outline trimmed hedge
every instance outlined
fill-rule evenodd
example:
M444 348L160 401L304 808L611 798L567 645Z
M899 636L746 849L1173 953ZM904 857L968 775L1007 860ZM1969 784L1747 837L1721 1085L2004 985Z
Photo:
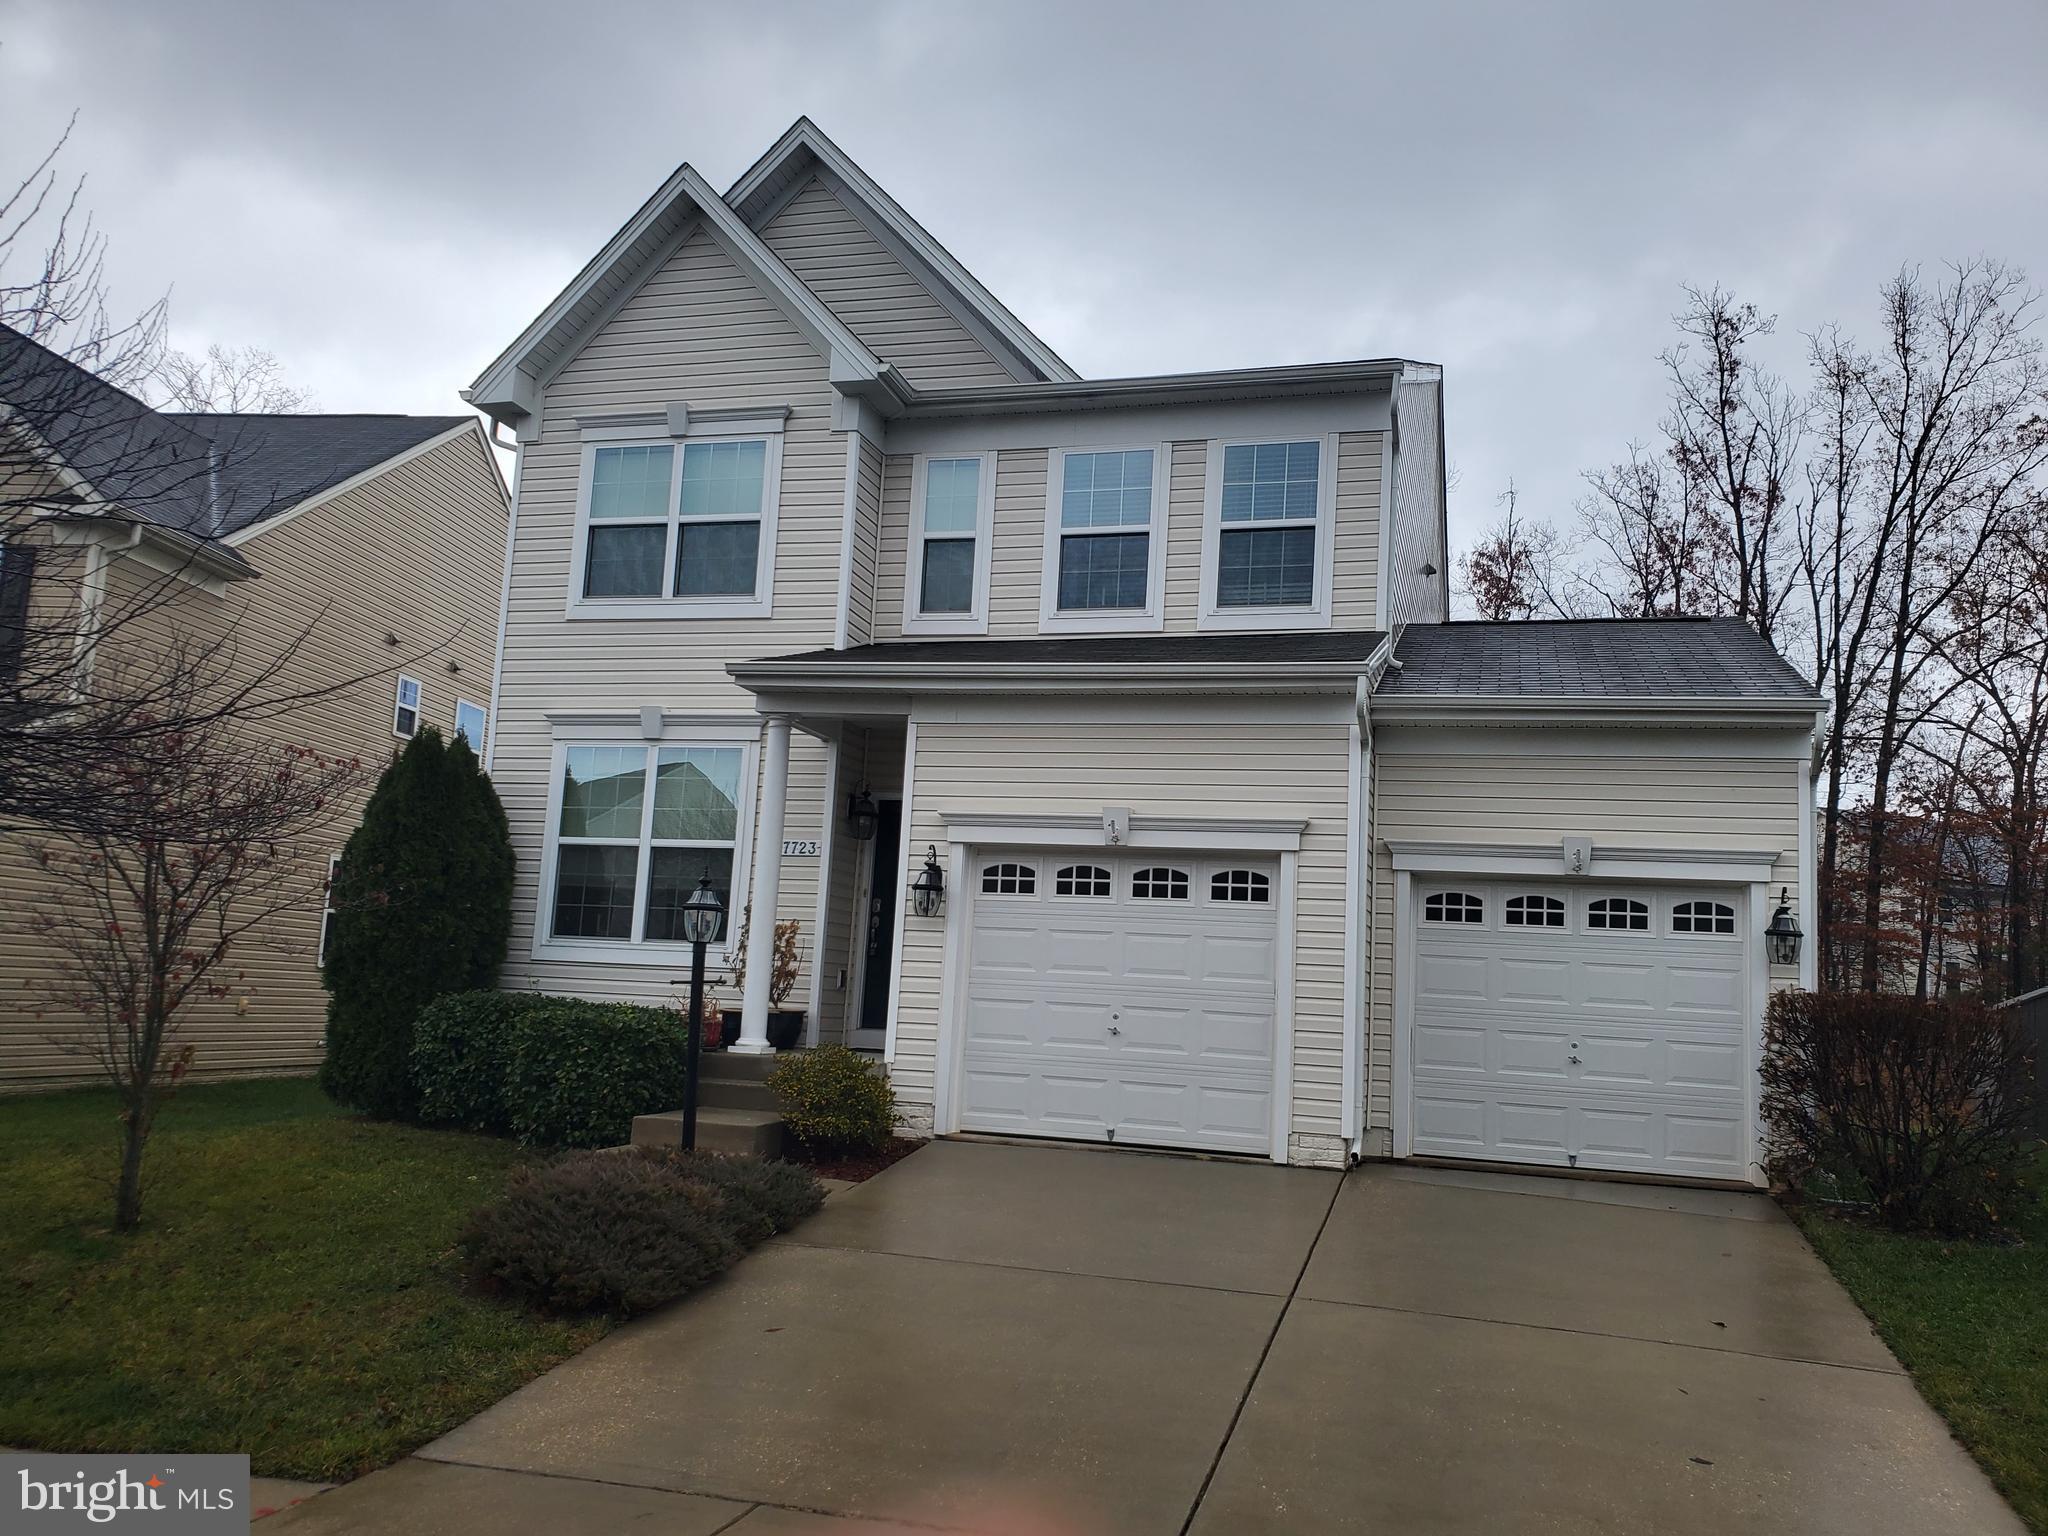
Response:
M456 993L436 999L421 1011L415 1023L410 1065L423 1124L445 1125L503 1135L511 1130L505 1087L509 1069L513 1020L536 1001L532 997L494 991Z
M476 1211L458 1241L471 1279L484 1288L517 1297L547 1312L561 1313L601 1311L627 1315L647 1311L710 1281L737 1261L743 1250L716 1189L669 1161L629 1153L581 1153L546 1167L514 1170L501 1199Z
M827 1156L876 1152L886 1145L898 1121L893 1092L885 1070L877 1063L839 1044L826 1044L813 1049L781 1055L766 1081L779 1103L787 1131L812 1154Z
M666 1151L659 1154L688 1175L699 1180L717 1194L740 1240L750 1245L792 1228L823 1205L824 1186L806 1170L794 1164L704 1152Z
M634 1115L674 1108L684 1093L687 1028L681 1016L669 1009L530 994L467 993L436 1000L417 1019L410 1063L424 1121L513 1134L528 1144L556 1148L610 1147L627 1141Z

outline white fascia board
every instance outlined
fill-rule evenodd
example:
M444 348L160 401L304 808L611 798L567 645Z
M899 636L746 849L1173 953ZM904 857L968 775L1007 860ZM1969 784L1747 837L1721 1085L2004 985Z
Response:
M1574 878L1597 880L1674 881L1697 883L1754 883L1768 881L1779 854L1776 850L1608 845L1595 841L1588 869ZM1396 872L1480 875L1565 877L1568 873L1561 841L1543 845L1388 839L1384 843Z
M1121 846L1132 849L1297 852L1308 822L1296 819L1198 817L1133 813L1128 838ZM1017 813L999 810L942 811L938 814L952 842L991 845L1091 848L1108 847L1101 816Z
M1046 383L973 385L919 392L914 409L916 421L958 416L1007 415L1030 411L1064 411L1143 404L1168 404L1324 394L1390 393L1407 365L1400 359L1377 359Z
M859 200L899 246L917 258L941 283L952 289L1011 351L1053 381L1073 381L1080 376L1046 344L1036 336L877 183L807 117L801 117L725 194L729 207L743 207L757 190L783 173L793 158L806 153ZM761 210L761 223L772 217L773 206Z
M1092 693L1110 691L1219 693L1244 691L1353 692L1365 664L1193 664L1063 663L1050 670L1046 663L871 663L855 666L843 663L803 664L734 662L726 670L738 685L758 693L772 692L784 696L815 690L837 694L874 692L918 694L1002 688L1024 691Z
M1643 696L1394 695L1372 698L1370 715L1378 724L1533 726L1579 725L1722 728L1786 728L1810 724L1823 706L1816 699Z
M218 595L227 583L257 578L261 571L243 556L218 542L206 542L174 529L116 514L63 516L46 519L55 543L62 545L98 545L110 555L132 559L161 574L174 576Z

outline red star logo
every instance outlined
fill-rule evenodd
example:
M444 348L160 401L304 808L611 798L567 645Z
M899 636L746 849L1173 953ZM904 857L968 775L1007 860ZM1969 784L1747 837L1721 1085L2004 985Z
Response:
M148 1481L146 1486L157 1488L163 1486L162 1481L154 1475Z

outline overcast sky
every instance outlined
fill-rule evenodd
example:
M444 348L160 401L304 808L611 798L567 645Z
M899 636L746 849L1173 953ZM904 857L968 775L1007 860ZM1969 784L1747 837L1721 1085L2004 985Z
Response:
M1238 4L604 3L0 0L0 169L11 183L79 110L67 157L108 235L117 299L134 305L170 289L175 341L262 346L327 409L442 412L682 159L724 188L799 114L808 113L1080 372L1097 376L1399 354L1445 364L1454 543L1484 527L1511 476L1528 511L1569 520L1581 474L1653 432L1663 396L1656 362L1684 283L1724 283L1780 318L1785 366L1798 363L1802 332L1831 319L1868 333L1877 285L1900 266L1988 251L2048 279L2048 3L2038 0L1815 4Z

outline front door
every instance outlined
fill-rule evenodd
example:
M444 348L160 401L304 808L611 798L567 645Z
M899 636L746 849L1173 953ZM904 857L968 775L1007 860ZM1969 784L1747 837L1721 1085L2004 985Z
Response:
M898 869L903 806L901 800L879 800L876 833L870 844L872 861L868 889L868 910L865 916L865 942L861 965L861 990L856 1021L848 1043L857 1049L881 1050L885 1043L897 909L899 904Z

